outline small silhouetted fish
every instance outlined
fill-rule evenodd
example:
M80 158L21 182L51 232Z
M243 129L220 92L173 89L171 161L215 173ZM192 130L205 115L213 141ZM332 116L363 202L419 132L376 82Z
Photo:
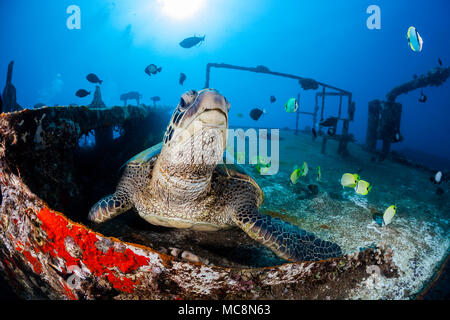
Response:
M334 136L336 133L336 128L334 127L329 127L328 130L328 135L330 136Z
M397 131L394 135L393 139L395 142L399 142L403 140L403 139L402 135L398 132Z
M414 79L417 79L418 77L415 73L413 76Z
M186 80L187 76L183 73L180 73L179 84L182 85L183 85L185 80Z
M87 96L91 93L83 89L81 89L77 91L75 95L78 97L82 98Z
M251 110L250 115L251 118L256 121L260 119L259 118L265 113L265 111L258 108L254 108L256 109Z
M160 67L158 68L155 64L152 64L148 65L145 69L145 73L147 73L150 77L152 74L156 74L162 71L162 67Z
M337 126L338 118L334 117L329 117L331 118L328 118L324 121L320 123L320 126L329 127L335 127Z
M241 113L237 113L237 117L239 118L243 118L245 116Z
M438 59L438 62L441 67L442 65L442 61L439 57Z
M96 74L91 73L89 74L88 74L86 78L89 82L93 83L97 83L102 84L103 81L98 78Z
M418 100L419 102L424 103L427 101L427 97L423 92L422 90L420 98Z
M185 39L179 43L180 46L184 48L191 48L195 46L205 40L205 36L201 37L193 36L195 37L190 37Z
M309 184L311 185L308 185L308 189L313 195L317 195L319 191L318 186L313 184Z
M436 194L440 196L442 196L444 194L444 190L440 187L438 187L436 191Z
M314 137L317 138L317 133L315 129L316 128L312 128L312 132Z
M161 100L159 96L156 96L149 98L154 102L160 101Z
M276 97L272 95L270 98L270 102L272 103L276 102Z

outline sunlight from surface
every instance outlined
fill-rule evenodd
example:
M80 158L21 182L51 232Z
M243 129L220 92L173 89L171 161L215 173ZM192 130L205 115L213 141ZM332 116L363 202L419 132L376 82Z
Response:
M197 13L203 8L204 4L204 0L160 0L161 7L163 12L170 17L176 19L184 19L192 17L193 15Z

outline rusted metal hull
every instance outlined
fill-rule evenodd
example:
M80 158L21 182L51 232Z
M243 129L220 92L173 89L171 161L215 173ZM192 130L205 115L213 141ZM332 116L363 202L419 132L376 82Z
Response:
M2 200L0 210L0 270L18 296L27 299L200 299L345 299L363 278L367 278L366 267L370 265L379 265L384 276L390 277L396 274L391 251L382 249L371 249L327 261L295 263L289 263L278 266L262 268L229 268L182 261L145 246L129 243L97 233L86 226L71 220L63 214L54 210L27 187L20 174L20 168L14 168L14 160L9 157L9 147L20 144L21 139L13 139L18 118L3 116L0 125L2 136L0 155L0 181Z

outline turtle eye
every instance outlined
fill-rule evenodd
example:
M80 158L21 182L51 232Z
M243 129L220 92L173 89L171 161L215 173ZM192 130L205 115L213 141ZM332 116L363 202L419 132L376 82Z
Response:
M187 106L187 104L183 98L182 96L180 99L179 108L180 110L184 110Z
M189 106L191 106L195 99L197 93L194 94L193 95L192 90L183 94L181 97L179 105L179 110L182 111L186 110Z

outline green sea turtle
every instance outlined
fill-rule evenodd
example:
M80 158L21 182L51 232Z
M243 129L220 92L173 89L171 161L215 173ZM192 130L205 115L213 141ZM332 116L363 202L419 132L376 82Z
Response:
M281 258L292 261L305 261L320 260L341 255L341 249L337 244L322 240L292 224L259 212L259 208L264 198L264 193L255 181L240 167L222 164L227 137L229 103L223 96L213 89L205 89L199 92L192 90L183 94L166 131L163 142L138 154L127 162L122 176L114 194L104 197L91 208L88 219L96 223L102 223L134 207L140 216L148 222L155 225L177 228L189 228L202 231L213 231L238 226L251 237L271 249Z

